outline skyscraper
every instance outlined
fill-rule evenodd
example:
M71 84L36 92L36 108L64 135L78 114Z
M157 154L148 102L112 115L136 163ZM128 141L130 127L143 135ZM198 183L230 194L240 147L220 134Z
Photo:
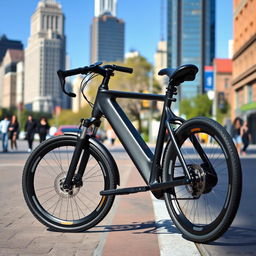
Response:
M23 45L21 41L16 40L12 40L8 39L6 35L2 35L0 38L0 63L1 63L5 55L5 54L8 49L12 49L23 50Z
M23 50L23 45L21 41L16 40L12 40L8 39L6 35L2 35L1 37L0 35L0 107L2 107L3 97L3 83L5 72L5 68L3 63L3 59L8 49L12 49Z
M188 83L184 83L180 88L179 98L189 98L195 96L199 93L203 93L204 91L203 84L204 86L204 67L207 66L212 65L215 53L215 0L168 0L168 12L167 16L168 30L167 32L168 36L167 40L168 42L168 67L176 67L183 64L194 64L198 66L199 72L195 81Z
M61 100L62 96L61 90L56 72L59 69L65 69L65 54L66 56L65 48L64 21L64 16L62 12L61 5L54 0L41 0L38 4L37 8L31 19L31 31L28 46L25 52L25 96L24 94L25 107L30 110L37 111L52 112L56 106L60 106L62 102Z
M91 26L91 63L98 61L110 62L117 61L122 61L124 58L124 21L115 17L116 13L116 0L95 0L95 16L93 20L93 24Z
M2 97L2 107L6 108L17 107L16 103L17 79L17 65L19 62L23 62L24 56L24 52L23 50L15 49L8 49L6 52L2 62L3 67L4 71L2 83L2 92L1 90Z
M114 16L116 16L116 8L117 0L95 0L95 17L97 17L101 15L106 14Z

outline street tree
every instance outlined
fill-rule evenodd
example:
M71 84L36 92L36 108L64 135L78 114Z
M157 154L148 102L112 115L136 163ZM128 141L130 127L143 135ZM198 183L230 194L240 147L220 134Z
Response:
M198 116L205 116L210 117L211 115L212 106L212 102L205 93L200 95L197 95L197 96L190 99L184 99L180 101L180 114L181 114L185 115L187 119Z
M121 73L116 72L116 76L111 80L111 86L116 89L125 91L138 92L150 92L150 82L151 77L152 65L142 56L135 56L137 57L127 58L124 63L120 63L120 65L125 65L125 66L133 68L133 74L129 74ZM142 133L142 126L141 113L143 109L142 102L138 100L119 99L119 102L125 111L132 120L138 122L138 130ZM152 86L153 92L156 92L160 89L156 81L152 81Z
M109 88L115 90L137 92L149 92L149 86L151 77L152 65L142 56L135 56L137 57L127 58L124 62L106 63L103 64L114 64L133 68L133 74L129 74L116 71L114 77L112 77L109 84ZM120 104L128 116L134 121L138 121L138 129L141 133L142 129L142 123L141 118L142 106L141 101L138 100L118 99L119 104ZM99 85L101 83L102 77L98 76L89 83L88 84L88 89L83 90L90 101L94 102L96 93ZM155 81L153 81L152 87L154 94L160 91L159 84Z

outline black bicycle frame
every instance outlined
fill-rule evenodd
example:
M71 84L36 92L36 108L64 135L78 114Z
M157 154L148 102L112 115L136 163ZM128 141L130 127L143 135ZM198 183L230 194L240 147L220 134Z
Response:
M171 102L175 100L171 97L168 97L168 93L165 95L148 94L128 92L108 90L100 87L98 91L93 110L92 115L95 119L100 119L104 115L109 122L116 134L146 183L149 184L159 183L158 179L161 169L161 164L160 164L163 148L164 140L166 132L167 128L172 139L174 139L173 130L169 127L165 125L171 121L177 121L183 122L183 119L176 117L170 109ZM135 99L146 100L164 101L163 113L161 118L156 147L154 155L133 125L116 101L117 98ZM190 177L184 160L176 144L179 159L183 160L185 170L188 178Z
M119 194L136 193L151 190L158 199L162 194L157 192L176 186L192 183L195 177L192 177L184 158L180 150L173 130L170 124L182 124L185 120L177 116L171 111L171 103L177 100L172 96L177 93L177 87L181 83L170 80L166 91L166 95L149 94L109 90L108 85L110 78L113 74L113 70L107 70L104 76L102 83L98 89L97 95L94 104L91 118L82 123L83 128L82 133L78 140L63 186L67 191L71 191L72 186L82 186L82 178L89 158L88 143L91 136L87 133L87 129L93 124L97 129L100 125L103 114L109 122L121 142L146 183L147 187L142 187L126 188L122 189L101 191L101 195ZM118 98L134 99L141 100L160 101L164 102L154 155L126 115L116 100ZM162 171L161 161L166 131L168 131L171 142L176 152L175 157L177 156L184 171L184 176L162 183L160 179ZM216 174L209 160L205 154L195 136L191 134L190 139L199 154L208 170L208 172L216 176ZM82 153L82 157L77 174L75 172ZM92 137L97 133L95 128Z

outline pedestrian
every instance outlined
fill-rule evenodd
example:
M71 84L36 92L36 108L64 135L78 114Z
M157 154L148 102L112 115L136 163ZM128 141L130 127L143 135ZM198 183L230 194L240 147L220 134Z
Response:
M8 129L9 133L9 138L11 142L11 149L16 149L17 151L17 141L19 130L19 123L17 119L17 116L15 115L13 115L10 122Z
M38 131L40 139L40 143L45 140L50 128L50 127L47 121L46 117L42 117L41 116L40 121L38 125Z
M242 140L241 137L241 133L242 119L238 117L237 116L233 122L231 129L231 136L238 152L240 155L241 151Z
M114 144L116 139L116 135L114 131L112 130L114 129L109 128L107 131L107 137L110 144L112 147Z
M2 134L2 144L3 152L8 152L8 129L10 122L8 119L8 116L4 116L4 118L0 123L0 130Z
M252 139L251 133L248 127L248 122L247 124L246 120L241 128L241 132L243 145L242 152L243 155L246 155L246 151Z
M27 138L28 144L28 152L31 152L33 148L34 135L35 135L37 128L37 124L35 120L33 119L32 115L29 115L25 124L26 140Z

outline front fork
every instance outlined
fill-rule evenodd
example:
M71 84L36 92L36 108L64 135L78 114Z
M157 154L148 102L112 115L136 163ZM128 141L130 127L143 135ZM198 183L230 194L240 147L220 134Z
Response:
M82 132L80 137L78 137L77 143L73 154L65 180L63 186L64 189L68 189L68 190L72 189L73 185L79 187L83 185L82 180L89 158L90 154L89 149L89 138L97 136L96 135L96 133L101 122L100 120L93 118L89 118L91 119L83 119L81 120L80 129L82 126ZM92 132L89 135L88 129L94 125ZM75 174L79 161L80 160L80 162L77 173Z

